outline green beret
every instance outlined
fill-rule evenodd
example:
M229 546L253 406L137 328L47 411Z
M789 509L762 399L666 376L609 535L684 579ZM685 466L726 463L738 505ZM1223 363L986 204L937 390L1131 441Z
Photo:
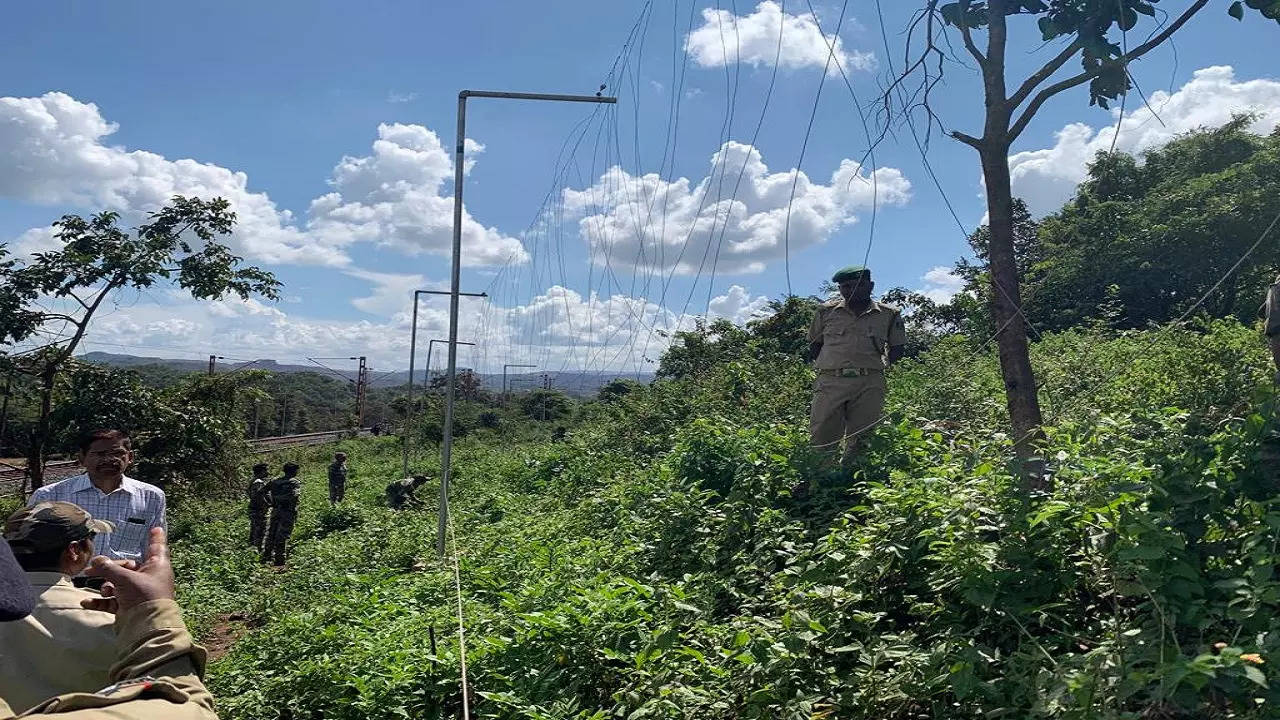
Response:
M850 265L839 270L832 276L832 282L839 283L848 280L854 280L860 275L865 275L869 278L871 274L870 268L860 265Z

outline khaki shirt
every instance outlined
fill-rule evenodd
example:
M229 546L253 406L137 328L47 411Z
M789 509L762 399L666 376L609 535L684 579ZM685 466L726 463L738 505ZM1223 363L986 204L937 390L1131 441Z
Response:
M50 697L66 693L92 691L108 685L108 670L116 658L115 616L109 613L81 608L82 599L101 597L97 592L74 587L69 577L59 572L27 572L27 576L37 595L37 602L31 614L18 621L0 623L0 694L15 712L22 712Z
M1280 335L1280 276L1268 289L1265 301L1260 309L1260 313L1265 319L1264 334L1269 337Z
M204 669L206 657L204 649L194 643L183 622L177 604L171 600L156 600L140 604L116 617L117 661L110 669L108 679L115 684L97 691L66 694L42 701L21 717L67 720L217 720L211 696L200 679ZM4 699L0 699L0 720L15 717Z
M848 368L883 369L888 366L888 351L890 347L905 345L906 337L903 320L899 310L873 301L863 313L857 314L847 306L842 298L836 298L819 306L809 329L808 338L810 343L823 343L814 366L820 370L836 370Z

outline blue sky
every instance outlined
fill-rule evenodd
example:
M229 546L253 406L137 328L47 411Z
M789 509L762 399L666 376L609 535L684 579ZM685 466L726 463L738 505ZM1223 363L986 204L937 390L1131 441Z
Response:
M773 70L769 7L742 2L659 3L642 15L643 2L346 3L331 2L46 3L14 5L0 34L0 96L11 101L0 119L0 196L0 238L21 250L41 247L38 229L63 212L90 212L112 204L136 215L172 187L220 187L242 174L256 205L232 243L251 262L269 267L286 283L285 301L270 307L232 303L212 312L162 290L123 298L92 336L93 349L170 356L298 357L366 353L384 370L407 366L407 291L447 280L446 225L418 237L412 226L448 203L447 154L453 143L456 92L463 88L592 93L608 75L638 17L642 21L609 90L620 95L617 108L479 100L470 106L468 136L483 146L465 185L477 259L464 270L464 290L492 288L494 302L469 304L461 334L483 345L463 361L486 367L527 360L552 369L639 368L664 342L650 331L709 312L741 320L788 289L811 294L833 268L861 260L868 247L880 289L901 285L945 295L954 288L940 270L965 252L964 238L927 174L911 137L899 126L876 150L878 212L871 235L869 184L838 168L863 157L869 145L841 76L828 74L801 169L816 187L807 197L814 224L793 213L789 263L778 252L773 196L797 164L827 51L787 28L782 66L754 149L767 169L758 176L747 148L725 155L727 168L747 166L747 191L758 178L758 198L736 217L710 287L711 267L677 269L663 298L664 269L639 269L641 291L631 289L626 225L640 174L660 172L659 186L687 176L693 200L720 144L732 94L732 141L749 144ZM1235 108L1261 111L1260 130L1280 119L1280 78L1273 59L1280 28L1251 15L1243 24L1228 18L1222 3L1201 13L1170 47L1157 49L1132 70L1161 116L1155 121L1133 96L1116 146L1139 151L1200 123L1221 122ZM1092 150L1109 146L1113 114L1089 106L1082 90L1051 100L1015 148L1015 181L1041 213L1065 200ZM892 61L899 66L910 3L883 3L891 55L886 54L873 2L851 3L839 37L854 89L869 107ZM984 215L975 153L935 131L929 157L962 223L971 229ZM935 95L937 113L956 129L979 132L980 91L973 70L953 64ZM1027 27L1011 50L1010 77L1019 77L1050 53ZM558 156L575 125L595 112L564 183L552 182ZM619 223L594 246L578 220L592 214ZM443 332L443 300L423 303L424 334ZM673 98L679 98L679 126L670 163L661 163ZM567 202L530 234L548 193ZM823 30L833 30L841 6L815 3ZM812 23L806 4L789 0L788 23ZM620 151L626 175L599 180ZM78 131L84 118L114 125L114 130ZM309 210L314 200L332 192L333 207ZM724 200L738 179L736 171L718 186ZM58 128L39 127L35 117L55 117ZM172 164L189 157L205 170ZM502 263L515 247L526 256Z

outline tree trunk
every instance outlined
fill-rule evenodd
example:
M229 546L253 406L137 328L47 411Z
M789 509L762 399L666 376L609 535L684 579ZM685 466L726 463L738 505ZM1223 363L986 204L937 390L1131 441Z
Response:
M1014 435L1016 456L1024 462L1024 476L1032 489L1044 489L1045 483L1037 463L1031 462L1036 454L1036 448L1043 436L1041 429L1042 417L1033 370L1030 360L1025 318L1018 313L1021 305L1020 286L1013 245L1013 207L1007 143L991 143L989 137L980 151L985 181L989 219L990 242L988 253L991 285L991 310L998 332L997 341L1008 410Z
M56 367L52 367L41 374L41 400L39 420L36 430L32 434L27 462L28 472L31 482L30 489L33 491L44 485L44 459L50 430L52 397L56 375Z

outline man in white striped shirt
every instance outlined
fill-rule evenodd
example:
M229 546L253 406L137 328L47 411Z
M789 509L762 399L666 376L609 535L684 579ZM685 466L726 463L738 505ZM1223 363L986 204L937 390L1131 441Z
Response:
M124 473L133 462L134 457L129 436L126 432L114 428L87 432L79 440L79 460L88 472L37 489L29 496L28 507L46 501L70 502L82 508L95 518L110 521L116 530L96 537L95 544L99 554L118 561L131 560L139 564L143 562L151 527L166 528L166 499L162 490L156 486L127 477Z

